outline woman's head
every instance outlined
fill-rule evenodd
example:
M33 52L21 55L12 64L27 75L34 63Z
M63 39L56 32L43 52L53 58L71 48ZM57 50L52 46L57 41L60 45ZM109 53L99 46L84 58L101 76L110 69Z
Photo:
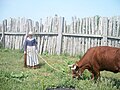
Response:
M31 37L33 36L33 32L31 31L28 33L28 37L32 38Z

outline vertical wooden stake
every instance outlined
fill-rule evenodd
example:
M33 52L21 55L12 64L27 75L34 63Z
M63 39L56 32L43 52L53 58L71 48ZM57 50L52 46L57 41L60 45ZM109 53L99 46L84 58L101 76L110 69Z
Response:
M58 34L57 41L57 49L56 47L57 51L57 54L60 55L61 54L62 46L62 34L64 27L64 17L60 17L59 24Z
M5 47L5 34L4 33L7 29L7 20L4 20L3 22L2 35L3 40L2 38L3 47Z

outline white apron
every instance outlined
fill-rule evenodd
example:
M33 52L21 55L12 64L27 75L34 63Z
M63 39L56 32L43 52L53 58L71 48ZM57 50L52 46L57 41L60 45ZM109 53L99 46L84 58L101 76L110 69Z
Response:
M34 66L39 64L38 59L38 58L35 46L27 46L27 66Z

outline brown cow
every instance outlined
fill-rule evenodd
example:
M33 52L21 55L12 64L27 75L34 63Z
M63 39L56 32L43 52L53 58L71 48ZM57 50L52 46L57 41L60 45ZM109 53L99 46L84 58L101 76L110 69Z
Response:
M88 50L81 59L82 60L80 60L73 65L72 66L72 72L73 78L76 77L80 77L86 68L87 70L88 68L88 71L92 73L92 79L96 79L95 78L97 79L100 75L100 71L107 70L105 71L110 71L116 73L120 72L120 48L111 47L105 46L98 46L100 47L95 47L88 49Z

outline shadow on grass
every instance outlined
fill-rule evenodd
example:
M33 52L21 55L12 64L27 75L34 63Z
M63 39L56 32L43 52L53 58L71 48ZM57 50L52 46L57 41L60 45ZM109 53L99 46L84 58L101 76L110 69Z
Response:
M46 64L44 63L40 63L36 66L38 66L38 68L40 68Z

